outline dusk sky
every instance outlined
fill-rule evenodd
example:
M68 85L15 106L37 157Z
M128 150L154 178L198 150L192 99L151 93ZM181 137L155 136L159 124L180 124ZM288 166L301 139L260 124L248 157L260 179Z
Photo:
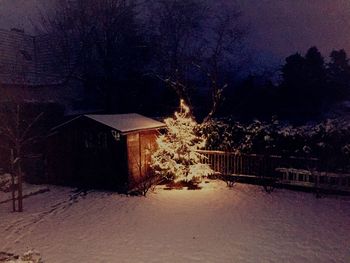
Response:
M269 61L273 60L277 61L294 52L305 52L311 45L317 45L324 55L328 55L331 50L343 48L350 51L350 1L346 0L255 0L237 0L238 4L240 5L243 12L243 17L245 22L250 25L249 40L249 46L259 54L261 58L265 58ZM32 32L33 29L29 19L35 20L38 6L49 1L37 0L0 0L0 28L24 27L27 32Z
M251 31L249 37L252 48L278 56L285 56L297 51L304 52L312 45L317 45L322 52L327 54L333 49L339 49L344 48L350 51L350 43L349 39L350 33L350 1L346 0L265 0L259 1L255 0L239 0L245 17L251 24Z

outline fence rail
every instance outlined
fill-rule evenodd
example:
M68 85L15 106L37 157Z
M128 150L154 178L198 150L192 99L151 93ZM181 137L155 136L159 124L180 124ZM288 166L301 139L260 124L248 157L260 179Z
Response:
M317 169L318 165L318 159L312 158L307 159L305 158L291 157L285 158L281 156L270 155L246 154L239 154L232 152L201 150L199 151L203 155L202 162L210 165L214 171L224 175L238 174L245 175L252 175L257 176L272 177L276 176L276 168L280 167L302 169Z
M321 172L322 166L317 158L312 158L285 157L279 156L271 156L252 154L239 154L231 152L217 151L203 150L199 151L202 155L202 162L210 165L215 172L225 176L239 176L254 177L270 179L277 181L281 184L315 188L350 192L350 174L341 174Z

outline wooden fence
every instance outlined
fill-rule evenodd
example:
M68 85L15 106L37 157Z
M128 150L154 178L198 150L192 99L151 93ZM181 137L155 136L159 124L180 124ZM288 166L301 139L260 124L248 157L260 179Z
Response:
M204 150L198 151L203 155L202 162L210 165L214 171L223 175L248 175L270 177L276 176L276 168L280 167L302 169L317 169L318 165L318 159L310 158L310 159L294 157L285 158L280 156L271 156L252 154L239 154L231 152Z
M231 176L235 177L239 176L246 177L253 177L269 179L284 185L290 185L340 191L350 192L350 174L345 174L329 173L325 171L320 172L323 166L321 165L318 159L312 158L285 157L279 156L271 156L252 154L237 154L232 152L214 151L203 150L199 151L202 155L202 162L210 165L215 172L225 176Z

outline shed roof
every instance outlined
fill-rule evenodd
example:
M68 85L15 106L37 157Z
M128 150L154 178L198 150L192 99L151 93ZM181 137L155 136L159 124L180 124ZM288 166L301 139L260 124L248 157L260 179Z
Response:
M83 115L89 118L101 123L113 128L123 133L125 133L140 130L161 128L165 127L165 124L161 122L155 120L135 113L128 114L121 114L99 115Z
M90 119L110 127L122 133L127 133L142 130L146 130L164 128L165 124L161 122L155 120L135 113L128 114L94 114L82 115L73 119L52 129L54 130L83 117Z

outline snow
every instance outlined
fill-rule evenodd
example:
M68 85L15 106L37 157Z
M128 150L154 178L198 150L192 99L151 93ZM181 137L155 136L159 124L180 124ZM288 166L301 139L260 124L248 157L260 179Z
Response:
M237 184L232 188L227 188L223 182L212 181L202 184L202 190L165 190L160 186L146 197L131 197L109 192L90 191L86 192L74 192L72 188L60 187L52 187L49 192L27 198L24 203L25 213L11 213L9 204L0 204L0 251L22 254L32 248L40 251L44 261L49 263L66 262L225 262L350 262L350 197L328 196L319 200L312 194L279 189L268 195L260 186Z
M85 115L85 116L98 122L102 123L119 131L123 133L140 130L147 129L152 129L161 128L165 127L164 123L143 116L139 114L133 113L128 114L121 114L99 115Z
M40 253L34 250L30 250L26 252L21 256L15 255L7 253L0 253L0 262L15 263L42 263L42 261Z
M11 178L10 174L6 174L4 175L0 175L0 185L1 183L1 178L6 183L5 187L1 188L6 191L0 191L0 204L5 203L11 203L12 201L12 192L10 188L11 186ZM49 189L47 186L39 185L33 185L25 183L23 185L23 194L24 198L27 198L34 195L49 191Z
M156 129L165 128L165 124L161 122L155 120L141 115L136 113L130 113L126 114L91 114L81 115L59 125L51 129L56 130L81 118L88 118L112 128L113 128L124 134L131 132L142 130L152 129Z
M9 192L11 187L12 182L11 181L11 174L0 174L0 193L1 195L1 192ZM1 196L0 196L0 200L1 200Z

